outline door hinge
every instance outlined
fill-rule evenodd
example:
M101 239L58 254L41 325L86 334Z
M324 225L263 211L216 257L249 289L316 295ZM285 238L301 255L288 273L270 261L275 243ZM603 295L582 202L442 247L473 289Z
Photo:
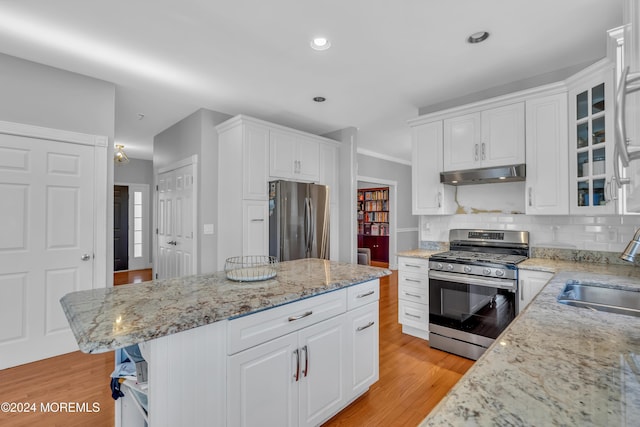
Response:
M156 191L159 191L159 187L160 186L156 185Z
M159 232L159 230L157 227L155 230L156 234L160 233Z

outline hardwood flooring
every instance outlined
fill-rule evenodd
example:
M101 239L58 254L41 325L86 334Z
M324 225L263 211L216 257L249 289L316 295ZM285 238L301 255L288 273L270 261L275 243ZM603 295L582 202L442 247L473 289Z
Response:
M390 426L417 426L471 366L473 361L435 349L431 349L426 341L401 333L401 326L397 321L397 270L391 276L381 279L380 320L380 372L379 381L372 386L369 391L323 425L323 427L351 426L355 427Z
M324 427L345 426L416 426L458 380L473 365L472 361L430 348L427 342L401 333L401 328L397 321L397 271L393 275L381 280L380 320L380 380L370 390L325 424ZM115 406L109 387L109 376L114 368L114 353L91 355L75 352L64 355L0 371L0 402L35 403L37 411L30 413L10 413L0 412L0 426L7 427L57 426L66 427L113 427ZM41 404L53 403L52 408L63 402L99 404L99 412L41 412Z
M114 272L114 285L128 284L133 283L139 283L152 280L152 269L145 269L141 270L131 270L119 272Z

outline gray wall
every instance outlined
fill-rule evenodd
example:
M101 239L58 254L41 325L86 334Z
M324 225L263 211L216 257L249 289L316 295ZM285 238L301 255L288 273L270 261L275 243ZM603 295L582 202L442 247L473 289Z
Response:
M396 233L397 241L397 250L400 251L417 248L419 244L418 228L419 220L419 216L413 216L411 212L412 207L411 192L411 166L377 158L362 154L358 154L357 159L358 163L357 168L358 172L358 176L376 178L387 181L393 181L397 182L397 212L390 213L396 216L396 230L401 231ZM384 184L369 183L378 186L383 186ZM395 255L391 253L390 263L393 264L391 258Z
M153 254L154 250L153 245L153 198L155 194L153 163L151 160L137 159L130 158L130 162L126 164L116 164L114 167L114 184L147 184L149 187L149 201L148 206L149 230L148 243L149 265L153 260Z
M194 155L198 155L198 192L197 197L199 205L197 227L194 231L198 233L199 273L208 273L217 271L224 266L217 266L217 234L211 235L203 235L203 224L217 224L217 179L218 167L217 150L218 137L215 126L230 118L230 115L204 109L200 109L154 137L154 146L153 163L155 171L179 161Z
M115 127L115 85L107 82L6 55L0 53L0 120L109 137L107 176L107 187L103 189L107 194L107 206L113 206L113 147ZM113 278L113 216L111 208L107 215L107 273L106 284L111 285Z

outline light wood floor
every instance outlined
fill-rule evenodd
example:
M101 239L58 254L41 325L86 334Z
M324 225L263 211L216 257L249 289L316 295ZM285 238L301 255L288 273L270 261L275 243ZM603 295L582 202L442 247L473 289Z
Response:
M326 423L324 427L343 426L416 426L458 380L472 365L472 361L430 348L427 342L401 333L401 328L397 321L397 271L391 277L381 279L380 322L380 380L370 390L344 410ZM0 402L36 403L38 411L34 413L0 413L0 427L30 426L93 427L109 427L113 425L115 407L109 387L109 376L114 368L113 353L91 355L75 352L64 355L0 371ZM40 404L53 402L98 403L100 411L91 413L40 413Z
M144 269L142 270L131 270L114 272L114 285L128 284L133 283L139 283L152 280L152 269Z

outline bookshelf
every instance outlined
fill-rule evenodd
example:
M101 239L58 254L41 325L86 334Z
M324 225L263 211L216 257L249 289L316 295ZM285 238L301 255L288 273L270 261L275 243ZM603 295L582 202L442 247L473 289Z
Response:
M358 190L357 204L358 220L358 247L367 247L371 249L371 257L373 261L388 262L389 216L389 187L379 187L377 188L364 188Z

